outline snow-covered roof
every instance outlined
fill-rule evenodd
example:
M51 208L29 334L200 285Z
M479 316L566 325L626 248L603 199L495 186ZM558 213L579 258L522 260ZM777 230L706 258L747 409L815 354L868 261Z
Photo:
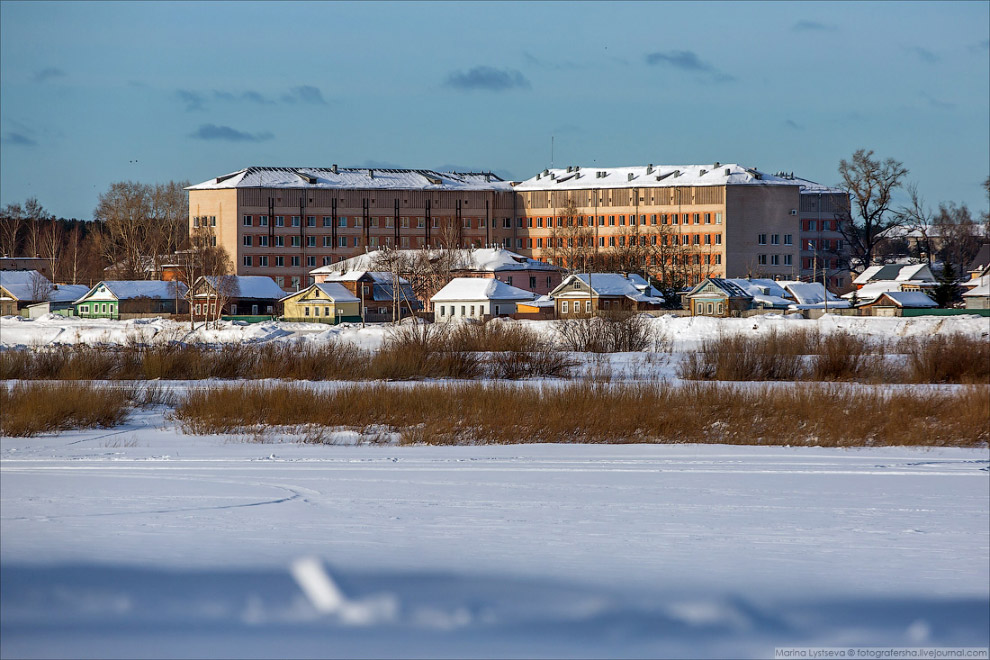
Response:
M553 307L554 303L553 299L548 295L542 295L530 301L526 301L524 304L529 306L536 307Z
M923 287L930 287L932 282L922 281L911 281L879 280L864 285L859 289L842 295L843 299L851 300L855 297L860 303L868 303L874 301L883 293L889 291L900 291L905 285Z
M24 301L34 301L37 292L45 292L53 286L46 277L36 270L27 271L0 271L0 285L17 300Z
M834 303L840 303L843 301L833 293L826 291L825 287L819 282L781 281L777 283L784 288L796 302L799 305L823 305L826 299L826 294L830 306Z
M121 280L106 280L99 283L75 301L80 302L85 299L106 293L118 300L126 300L138 298L161 299L171 299L177 297L184 297L187 291L187 287L183 282L175 281Z
M494 174L474 172L440 172L424 169L413 169L322 167L261 167L247 168L190 186L185 190L203 190L241 188L282 188L435 190L511 190L510 184Z
M469 248L405 250L393 250L390 254L383 250L372 251L332 264L320 267L310 271L311 275L357 271L364 271L380 267L392 254L401 259L412 260L424 255L432 261L447 256L451 257L450 263L454 265L453 271L501 272L511 270L529 270L560 271L559 267L500 248Z
M366 276L377 284L384 284L391 285L393 282L393 274L389 272L379 271L351 270L344 272L338 272L330 270L326 270L329 266L319 268L310 272L310 274L327 274L326 281L331 282L357 281ZM400 284L409 284L408 280L399 275L398 280Z
M55 285L48 295L48 301L53 302L74 302L89 291L88 285Z
M577 279L587 285L599 296L625 297L638 302L642 302L659 304L664 301L663 296L642 277L635 274L605 273L575 273L565 278L562 282L551 294L559 296L569 292L569 285Z
M787 176L774 175L736 164L714 163L701 165L645 165L614 167L577 167L546 169L535 176L516 185L514 190L521 191L605 188L747 185L780 185L797 186L809 190L842 193L840 189L829 188L808 180Z
M521 289L492 278L468 277L458 277L453 279L430 299L434 302L483 300L504 300L527 301L531 300L536 296L532 292Z
M990 296L990 275L985 275L975 279L974 281L978 283L967 292L961 295L965 297L983 297Z
M225 276L204 276L203 279L209 283L213 288L217 288L218 282L222 280L225 287L227 296L233 298L268 300L279 300L286 294L275 282L271 277L263 276L247 276L227 275Z
M937 303L924 293L919 291L888 291L881 294L879 298L885 298L891 300L897 307L918 308L933 308L938 306Z
M794 301L786 299L791 295L774 280L758 278L754 279L730 278L722 281L732 282L752 298L754 303L772 307L787 308Z
M865 284L877 281L903 281L916 280L934 282L935 278L927 264L887 264L885 265L870 266L853 280L853 284Z
M282 301L299 296L311 290L317 289L329 299L335 302L360 302L360 299L349 291L342 285L338 283L318 283L296 292L286 295L280 299Z

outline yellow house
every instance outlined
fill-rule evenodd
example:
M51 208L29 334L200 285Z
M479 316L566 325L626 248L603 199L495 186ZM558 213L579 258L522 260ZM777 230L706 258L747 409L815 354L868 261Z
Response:
M297 322L316 322L334 324L344 322L355 322L361 320L360 309L360 299L338 283L321 283L315 284L282 298L283 311L282 320Z

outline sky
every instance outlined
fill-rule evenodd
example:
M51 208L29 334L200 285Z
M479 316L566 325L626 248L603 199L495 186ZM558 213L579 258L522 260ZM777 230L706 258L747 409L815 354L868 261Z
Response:
M201 181L250 166L391 167L493 171L508 179L525 180L549 165L599 167L656 164L736 163L770 172L787 171L824 184L839 183L838 162L862 147L902 162L930 207L947 200L983 210L989 205L982 184L990 174L990 2L695 3L605 2L271 3L264 2L68 3L4 1L0 3L0 206L35 197L56 216L90 219L100 196L115 181Z

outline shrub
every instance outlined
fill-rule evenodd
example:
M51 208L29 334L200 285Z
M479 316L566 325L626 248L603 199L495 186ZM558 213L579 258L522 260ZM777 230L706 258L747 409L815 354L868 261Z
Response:
M8 388L0 386L0 433L11 436L29 436L76 428L111 427L121 423L130 410L135 396L134 391L130 389L74 383L53 383L19 382Z

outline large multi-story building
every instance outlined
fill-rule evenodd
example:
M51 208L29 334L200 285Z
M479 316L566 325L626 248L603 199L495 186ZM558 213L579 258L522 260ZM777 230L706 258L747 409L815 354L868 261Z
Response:
M832 287L846 287L844 252L834 213L843 204L844 192L786 174L772 175L738 165L714 163L710 165L548 169L523 182L509 183L492 174L357 168L249 168L189 187L191 230L206 227L229 252L239 275L271 275L287 290L309 283L309 271L379 247L465 247L497 244L526 256L573 268L641 269L656 274L675 274L687 285L708 277L820 278L824 262Z

